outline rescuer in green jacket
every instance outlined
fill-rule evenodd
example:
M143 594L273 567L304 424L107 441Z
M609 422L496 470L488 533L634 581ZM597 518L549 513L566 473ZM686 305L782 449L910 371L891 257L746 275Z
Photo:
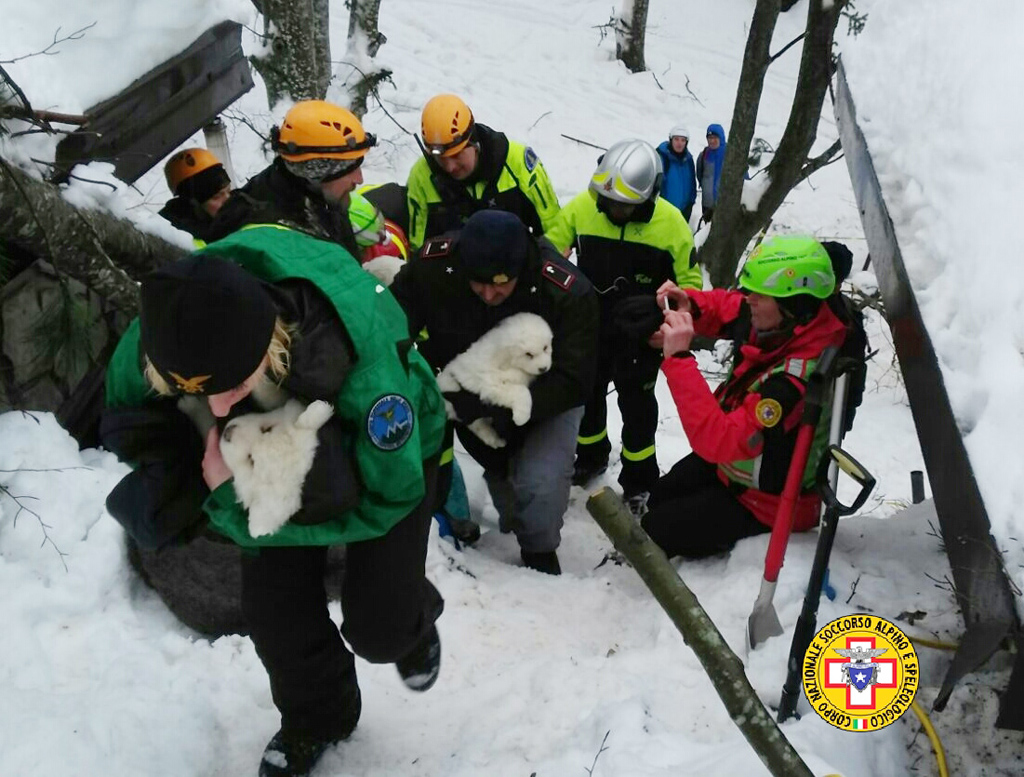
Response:
M446 421L443 401L428 365L411 346L405 316L391 295L340 246L276 224L250 226L142 279L140 315L121 340L107 371L107 407L100 426L103 444L135 468L108 495L108 510L143 548L187 540L205 526L252 550L242 556L242 605L254 645L267 670L282 726L266 747L259 776L306 775L327 748L350 735L360 716L361 702L354 660L329 616L323 580L328 544L347 543L341 631L353 652L372 663L395 663L406 686L425 691L437 678L441 648L435 622L444 604L423 573L431 516L438 504L434 481ZM220 431L231 417L278 407L290 398L331 402L335 415L320 429L314 462L303 483L301 508L277 533L253 539L220 451ZM216 423L203 435L184 412L183 396L207 409Z

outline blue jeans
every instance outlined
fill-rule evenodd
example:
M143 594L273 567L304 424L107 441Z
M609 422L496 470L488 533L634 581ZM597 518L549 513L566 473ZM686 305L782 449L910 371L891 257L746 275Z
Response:
M521 443L510 450L486 448L469 430L459 429L459 436L467 450L485 469L484 476L494 504L498 512L501 530L514 532L523 551L536 553L554 551L560 543L560 532L569 498L577 436L584 408L576 407L548 419L525 426Z

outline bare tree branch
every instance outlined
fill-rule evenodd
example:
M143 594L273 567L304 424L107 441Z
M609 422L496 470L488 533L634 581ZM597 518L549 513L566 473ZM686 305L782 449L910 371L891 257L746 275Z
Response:
M95 21L59 39L58 37L61 27L57 28L54 34L53 41L43 50L23 55L7 60L0 60L0 65L5 64L10 64L33 57L43 55L51 56L60 52L52 50L60 44L69 41L76 41L81 39L88 30L95 26L97 23Z
M838 138L828 149L816 157L809 159L800 172L798 182L804 180L818 170L842 159L843 155L839 153L841 150L841 143Z
M50 544L57 553L65 570L69 571L65 559L68 554L62 551L55 543L49 534L50 526L45 522L39 514L25 505L22 500L31 499L37 499L37 497L25 495L14 495L4 484L0 483L0 495L6 496L14 502L17 507L17 510L12 521L12 525L16 528L18 518L23 511L33 516L37 519L43 535L43 539L41 545Z
M778 52L774 55L770 56L768 63L770 65L784 54L793 46L804 39L806 35L806 31L798 36L785 46Z

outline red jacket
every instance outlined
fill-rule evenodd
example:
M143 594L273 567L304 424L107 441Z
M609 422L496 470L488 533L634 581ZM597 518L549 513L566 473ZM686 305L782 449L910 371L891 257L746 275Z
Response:
M771 455L771 451L765 451L764 435L765 427L754 411L762 398L761 393L742 389L789 359L816 359L827 346L841 344L845 336L845 326L826 306L822 305L816 317L807 324L795 327L790 338L766 351L756 344L757 333L752 328L746 342L740 347L741 357L731 375L713 394L692 357L668 357L661 364L693 452L710 463L720 464L751 459L762 454ZM715 337L739 317L745 304L744 295L736 291L714 290L705 292L685 290L699 312L693 317L696 334ZM738 498L763 524L773 526L780 495L748 487ZM798 498L793 526L796 531L809 529L817 523L821 503L816 493L808 490ZM794 436L802 414L805 382L787 375L799 392L799 401L787 408L780 424L785 434ZM724 483L729 481L718 470Z

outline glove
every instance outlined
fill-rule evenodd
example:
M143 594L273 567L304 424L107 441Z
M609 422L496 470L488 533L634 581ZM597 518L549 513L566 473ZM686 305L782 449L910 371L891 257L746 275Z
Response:
M489 419L496 433L503 438L507 438L509 433L515 426L510 409L483 402L477 394L465 390L443 393L444 398L451 403L460 423L467 425L481 417Z
M482 416L489 419L492 427L498 436L507 441L516 427L513 421L512 411L508 408L483 403L483 409Z
M468 424L484 415L484 405L479 396L463 389L458 391L443 393L444 397L452 406L456 414L458 421L464 424Z
M614 326L622 336L627 344L634 347L646 343L653 333L657 331L664 320L663 310L659 307L653 294L629 296L622 300L614 307L612 317Z

